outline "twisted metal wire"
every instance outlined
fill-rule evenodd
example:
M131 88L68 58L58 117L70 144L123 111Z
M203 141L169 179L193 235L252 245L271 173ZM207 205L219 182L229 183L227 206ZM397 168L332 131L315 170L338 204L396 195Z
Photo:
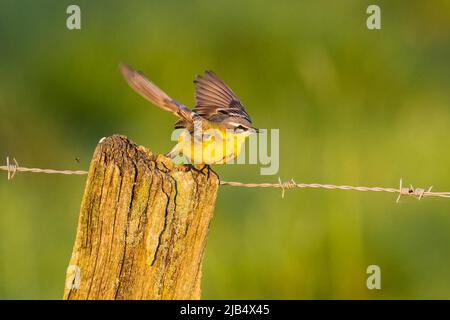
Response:
M369 187L361 186L339 185L328 184L310 183L297 183L292 179L283 183L279 177L278 183L248 183L236 182L220 181L221 185L227 185L235 187L246 187L251 188L255 187L264 188L280 188L282 191L282 198L285 194L285 190L296 188L310 188L327 189L350 190L364 192L379 192L398 193L397 201L398 203L402 196L411 196L420 200L425 197L435 197L450 198L450 192L432 192L432 187L430 187L426 190L421 188L414 188L411 184L408 188L403 186L403 181L401 178L399 188L381 187Z
M286 190L297 188L333 189L342 190L348 190L364 192L377 192L398 193L397 201L398 203L402 196L409 196L417 198L419 200L426 197L433 197L450 198L450 192L433 192L431 186L427 189L415 188L411 185L408 187L403 187L403 181L401 178L399 188L383 187L370 187L360 186L340 185L313 183L297 183L293 179L283 182L280 177L277 183L247 183L232 181L226 181L220 180L220 185L226 185L234 187L259 188L277 188L281 189L282 194L280 195L284 198ZM61 170L34 168L21 167L14 158L11 163L9 157L7 157L6 166L0 166L0 170L7 171L9 180L13 179L17 172L27 172L53 174L78 175L86 175L89 171L79 170Z
M80 170L57 170L51 169L31 168L21 167L18 163L14 157L12 164L9 159L9 157L5 158L7 159L6 166L0 166L0 170L7 171L8 173L8 180L9 180L13 179L17 172L26 172L39 173L54 174L77 175L84 175L88 173L88 171Z

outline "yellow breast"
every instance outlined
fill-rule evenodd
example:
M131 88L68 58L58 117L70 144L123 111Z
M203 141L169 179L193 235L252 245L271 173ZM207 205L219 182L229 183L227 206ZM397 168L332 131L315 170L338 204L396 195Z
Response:
M222 128L215 128L204 131L202 137L195 137L188 132L182 133L179 137L178 142L183 155L187 157L193 164L211 164L228 163L239 155L245 142L246 137L250 134L246 132L238 133L231 133Z

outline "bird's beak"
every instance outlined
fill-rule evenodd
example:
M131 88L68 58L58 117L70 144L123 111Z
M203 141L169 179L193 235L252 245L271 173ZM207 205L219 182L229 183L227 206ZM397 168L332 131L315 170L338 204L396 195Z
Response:
M258 133L261 131L259 129L255 128L250 128L250 132L253 133Z

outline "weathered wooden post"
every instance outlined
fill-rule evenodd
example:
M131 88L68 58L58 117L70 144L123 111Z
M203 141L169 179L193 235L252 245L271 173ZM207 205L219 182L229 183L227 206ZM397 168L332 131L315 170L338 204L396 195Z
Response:
M143 147L139 147L125 137L116 135L105 139L98 144L91 162L80 213L75 243L67 272L64 299L199 299L202 270L202 262L210 222L212 218L219 181L217 175L209 168L199 171L186 166L174 166L171 160L161 155L154 155Z

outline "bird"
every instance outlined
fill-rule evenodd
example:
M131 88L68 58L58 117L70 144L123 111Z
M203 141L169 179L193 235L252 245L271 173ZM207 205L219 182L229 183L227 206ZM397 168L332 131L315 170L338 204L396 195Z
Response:
M119 70L130 87L151 103L175 115L178 119L174 127L179 133L176 145L165 155L173 159L178 156L183 157L193 164L201 164L205 165L230 163L240 154L247 138L252 134L256 134L260 131L253 126L251 119L237 95L212 71L208 70L202 74L195 77L195 107L191 109L172 98L152 82L142 73L125 64L119 64Z

